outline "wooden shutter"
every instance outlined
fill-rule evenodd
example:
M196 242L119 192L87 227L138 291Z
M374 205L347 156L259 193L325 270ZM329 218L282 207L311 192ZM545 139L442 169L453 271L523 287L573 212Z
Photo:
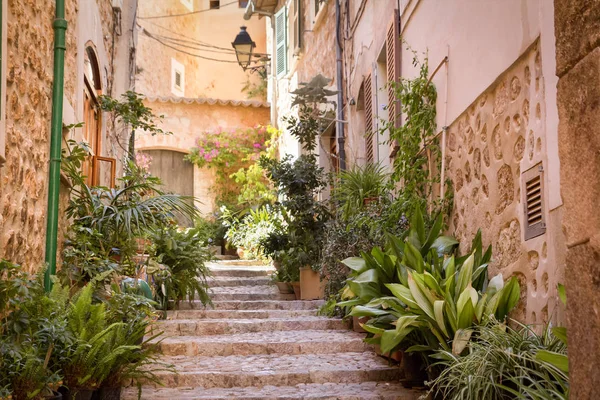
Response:
M277 76L284 75L287 71L287 15L286 8L285 6L275 14L275 29L276 51L276 70Z
M394 10L394 14L388 26L386 41L386 57L387 77L388 85L387 89L388 101L388 119L396 129L400 126L400 115L401 113L399 100L396 99L395 92L392 82L398 82L400 78L400 57L401 53L400 36L400 22L398 10ZM397 153L398 148L398 144L395 140L392 145L391 158Z
M521 184L522 201L524 212L524 239L528 240L541 235L546 232L544 196L543 168L541 162L539 164L522 173Z
M373 101L372 78L372 74L369 74L365 79L363 84L364 86L364 95L365 117L365 153L366 161L370 163L374 162L374 140L373 121L374 123L373 114Z
M293 35L292 42L295 55L301 49L302 45L302 0L294 0L293 5L293 11L292 15L293 21L292 20L293 26Z

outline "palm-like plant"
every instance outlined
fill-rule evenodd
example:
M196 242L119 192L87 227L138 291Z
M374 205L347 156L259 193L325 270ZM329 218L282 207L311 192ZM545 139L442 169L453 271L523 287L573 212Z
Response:
M372 163L361 166L356 166L349 170L343 171L339 174L339 181L334 193L334 197L339 203L342 214L345 218L363 209L365 205L365 200L375 198L379 198L386 194L389 176L381 165Z
M66 251L66 263L70 265L93 264L120 256L120 264L131 265L136 248L135 238L147 236L150 232L163 227L177 215L183 215L192 219L198 216L191 197L165 193L158 178L149 176L138 168L133 162L129 162L126 169L128 174L120 180L121 184L119 188L91 187L87 185L85 177L81 175L81 168L89 153L85 145L78 145L71 141L71 151L63 153L63 169L73 183L69 205L66 211L68 217L73 219L74 223L71 228L71 239ZM79 278L85 282L94 276L84 276ZM101 272L115 266L105 266ZM90 263L88 258L94 256Z

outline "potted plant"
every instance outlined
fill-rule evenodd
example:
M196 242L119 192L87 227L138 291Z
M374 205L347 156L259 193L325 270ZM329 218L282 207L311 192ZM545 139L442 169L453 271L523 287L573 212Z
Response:
M326 282L321 279L319 271L315 271L309 265L304 267L300 268L299 275L300 273L300 282L301 300L313 300L320 299L324 298L325 292L325 288Z

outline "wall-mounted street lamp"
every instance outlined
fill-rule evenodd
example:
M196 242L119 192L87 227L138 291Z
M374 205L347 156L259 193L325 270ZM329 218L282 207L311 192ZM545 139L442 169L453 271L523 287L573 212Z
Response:
M256 45L252 40L246 29L246 26L241 26L241 29L232 43L232 45L235 51L238 62L244 71L249 67L251 63L252 53Z

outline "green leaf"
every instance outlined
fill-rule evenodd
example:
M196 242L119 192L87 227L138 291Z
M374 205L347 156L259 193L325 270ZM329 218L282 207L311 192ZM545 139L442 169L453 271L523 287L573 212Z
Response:
M343 260L342 263L347 266L352 270L355 271L360 274L361 273L366 269L366 264L365 260L359 257L350 257Z
M383 334L384 330L383 328L379 328L368 324L364 324L360 323L359 324L364 330L368 332L376 335L380 335Z
M424 263L423 258L418 249L409 242L405 243L403 263L408 267L422 274L424 267Z
M423 275L423 280L425 284L428 288L432 290L436 293L441 296L444 296L444 290L443 292L435 277L429 273L425 271Z
M405 304L409 307L413 309L420 309L417 303L411 294L410 289L400 284L386 284L385 286L391 291L393 295L399 299Z
M436 238L430 247L435 249L440 256L442 255L451 253L452 251L459 243L458 241L451 237L445 236L441 236Z
M563 344L567 345L567 331L566 327L553 327L551 330L554 336L560 340Z
M421 249L421 253L424 258L428 252L432 245L439 235L443 224L443 216L441 212L436 219L432 227L424 244Z
M569 373L569 366L568 359L567 355L550 351L544 350L538 350L536 354L536 359L547 363L552 365L565 373Z
M471 326L473 322L474 312L474 308L472 298L472 292L474 289L468 286L461 294L457 302L457 310L458 318L457 329L463 329L467 328ZM476 292L475 290L475 295L477 295Z
M444 334L447 337L449 337L448 332L445 325L444 318L444 308L445 302L442 300L438 300L434 302L434 307L433 305L434 310L435 320L440 329Z
M423 216L420 207L417 207L414 214L413 219L411 222L411 231L414 231L419 241L419 243L423 244L425 242L426 238L425 226ZM420 247L422 246L417 246Z
M359 317L371 317L389 314L389 312L387 311L374 308L371 308L358 305L360 306L355 306L352 310L349 315Z
M516 305L520 298L520 286L517 279L513 276L501 291L500 290L501 295L498 303L498 307L496 311L496 318L501 322Z
M456 287L456 293L462 294L463 292L471 282L473 270L474 256L471 254L465 261L460 268L458 275Z
M409 273L408 278L408 283L411 294L420 309L428 316L432 319L436 319L433 312L432 303L427 297L421 290L415 281L411 273Z
M566 296L566 289L564 285L559 283L557 286L558 295L561 302L566 306L567 297Z

